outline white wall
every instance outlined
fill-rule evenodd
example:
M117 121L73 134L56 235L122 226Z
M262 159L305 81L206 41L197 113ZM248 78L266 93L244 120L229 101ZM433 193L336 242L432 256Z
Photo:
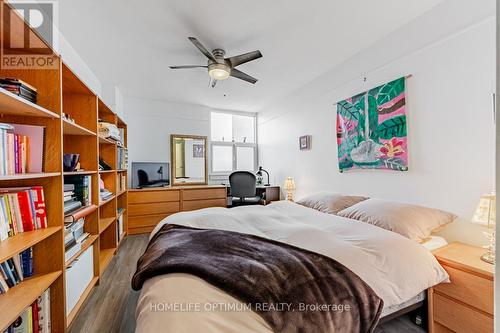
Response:
M458 221L445 229L442 234L449 240L457 239L476 244L484 244L481 228L468 223L480 195L494 188L495 167L494 152L495 146L492 101L495 79L495 23L491 17L436 42L431 39L440 32L420 26L411 25L366 50L339 67L327 73L285 99L274 103L259 113L259 147L260 165L269 170L276 184L283 184L286 175L295 177L297 198L321 190L361 194L440 208L460 215ZM335 122L335 102L407 74L414 74L407 82L407 98L409 154L409 172L368 171L338 173ZM298 137L312 134L312 150L298 151ZM425 34L432 43L425 43ZM403 54L397 55L402 50L409 50ZM410 49L419 45L418 49Z
M138 98L124 97L125 118L128 126L128 134L129 162L159 162L170 161L170 134L180 134L209 136L209 121L210 109L202 106L185 104L181 104Z

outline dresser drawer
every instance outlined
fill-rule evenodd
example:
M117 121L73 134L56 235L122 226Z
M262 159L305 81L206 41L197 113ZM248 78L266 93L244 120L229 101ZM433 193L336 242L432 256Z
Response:
M179 190L169 190L153 191L146 190L142 191L129 191L129 204L147 203L162 202L170 202L179 201Z
M184 189L182 195L183 200L195 200L216 199L221 199L227 197L227 192L226 188L208 188L204 189Z
M228 199L225 198L221 199L200 200L190 201L183 201L183 211L188 211L212 207L226 207L227 205L227 200Z
M444 265L445 270L449 273L451 283L443 283L434 287L435 290L479 309L493 315L493 304L494 300L492 291L493 289L493 281L473 274Z
M440 295L436 290L433 294L433 311L434 321L456 332L479 333L493 332L493 319L490 317L470 307L457 302L447 297Z
M134 216L146 215L159 214L165 214L174 213L179 211L179 202L165 202L161 203L155 203L133 204L129 204L129 217Z
M172 214L157 214L155 215L147 215L143 216L129 217L128 222L129 228L133 228L152 227L156 226L160 221Z

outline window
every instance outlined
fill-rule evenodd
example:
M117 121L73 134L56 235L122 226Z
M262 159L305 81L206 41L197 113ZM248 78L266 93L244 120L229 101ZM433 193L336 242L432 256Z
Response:
M257 169L256 164L257 157L256 122L256 116L253 114L228 113L223 112L212 112L210 120L211 128L211 174L227 174L237 170L242 170L254 172Z

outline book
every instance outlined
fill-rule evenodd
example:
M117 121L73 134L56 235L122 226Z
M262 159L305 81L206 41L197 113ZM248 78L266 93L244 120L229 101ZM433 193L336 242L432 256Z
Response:
M75 201L65 202L64 205L64 214L66 215L71 213L82 207L82 203L79 201L73 200Z
M23 312L16 320L12 325L13 329L13 333L32 333L33 331L32 311L32 307L30 305L28 308L23 311Z
M37 93L37 88L36 88L25 81L18 78L8 77L0 77L0 84L5 84L17 86L23 86L27 89L34 93Z
M15 269L16 274L19 281L23 281L24 279L24 273L22 269L21 263L21 259L19 255L14 255L11 260Z
M45 204L44 191L42 186L33 186L30 191L34 209L35 215L35 219L39 228L47 228L47 216Z
M25 172L34 173L43 172L43 166L45 150L45 127L42 126L19 124L9 124L13 127L12 132L23 137L22 141L24 149L28 150L20 156L22 157L21 164L22 168L24 165ZM22 162L24 158L24 164Z
M8 265L8 261L6 261L2 263L1 262L0 266L3 272L3 273L6 277L6 281L9 287L11 288L17 284L18 282L14 275L13 271L11 269L9 263Z
M37 301L38 309L39 333L49 333L51 328L50 321L50 289L48 289L40 296L39 296Z
M33 249L34 248L30 247L19 254L21 261L23 274L25 278L33 276L34 271L33 268Z
M23 227L23 231L31 231L35 230L35 225L33 216L32 207L30 200L31 200L28 190L17 192L18 199L21 215Z
M64 180L65 184L71 184L74 186L73 190L76 197L82 204L82 206L87 206L91 204L91 175L75 175L73 176L65 176Z
M90 237L90 233L83 233L81 236L76 239L73 245L66 249L65 256L65 261L67 261L73 257L76 253L81 250L82 246L82 245L85 241L87 239Z
M65 216L64 221L66 223L70 223L78 220L82 218L96 210L97 206L95 205L88 205L90 206L85 206Z

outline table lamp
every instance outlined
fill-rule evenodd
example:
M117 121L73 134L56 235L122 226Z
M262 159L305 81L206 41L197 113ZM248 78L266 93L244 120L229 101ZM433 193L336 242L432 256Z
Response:
M496 194L494 190L492 192L481 196L479 203L471 220L471 223L477 224L485 226L490 230L484 232L489 242L489 244L483 247L487 250L481 257L482 260L491 264L494 264L495 260L495 234L496 212Z
M259 166L258 172L256 173L257 175L262 177L262 172L265 172L267 175L267 183L263 185L266 186L270 186L269 175L269 173L265 170L261 167L263 166Z
M293 192L296 188L295 184L294 179L293 177L287 177L285 183L284 188L287 193L287 195L286 199L289 201L293 201Z

